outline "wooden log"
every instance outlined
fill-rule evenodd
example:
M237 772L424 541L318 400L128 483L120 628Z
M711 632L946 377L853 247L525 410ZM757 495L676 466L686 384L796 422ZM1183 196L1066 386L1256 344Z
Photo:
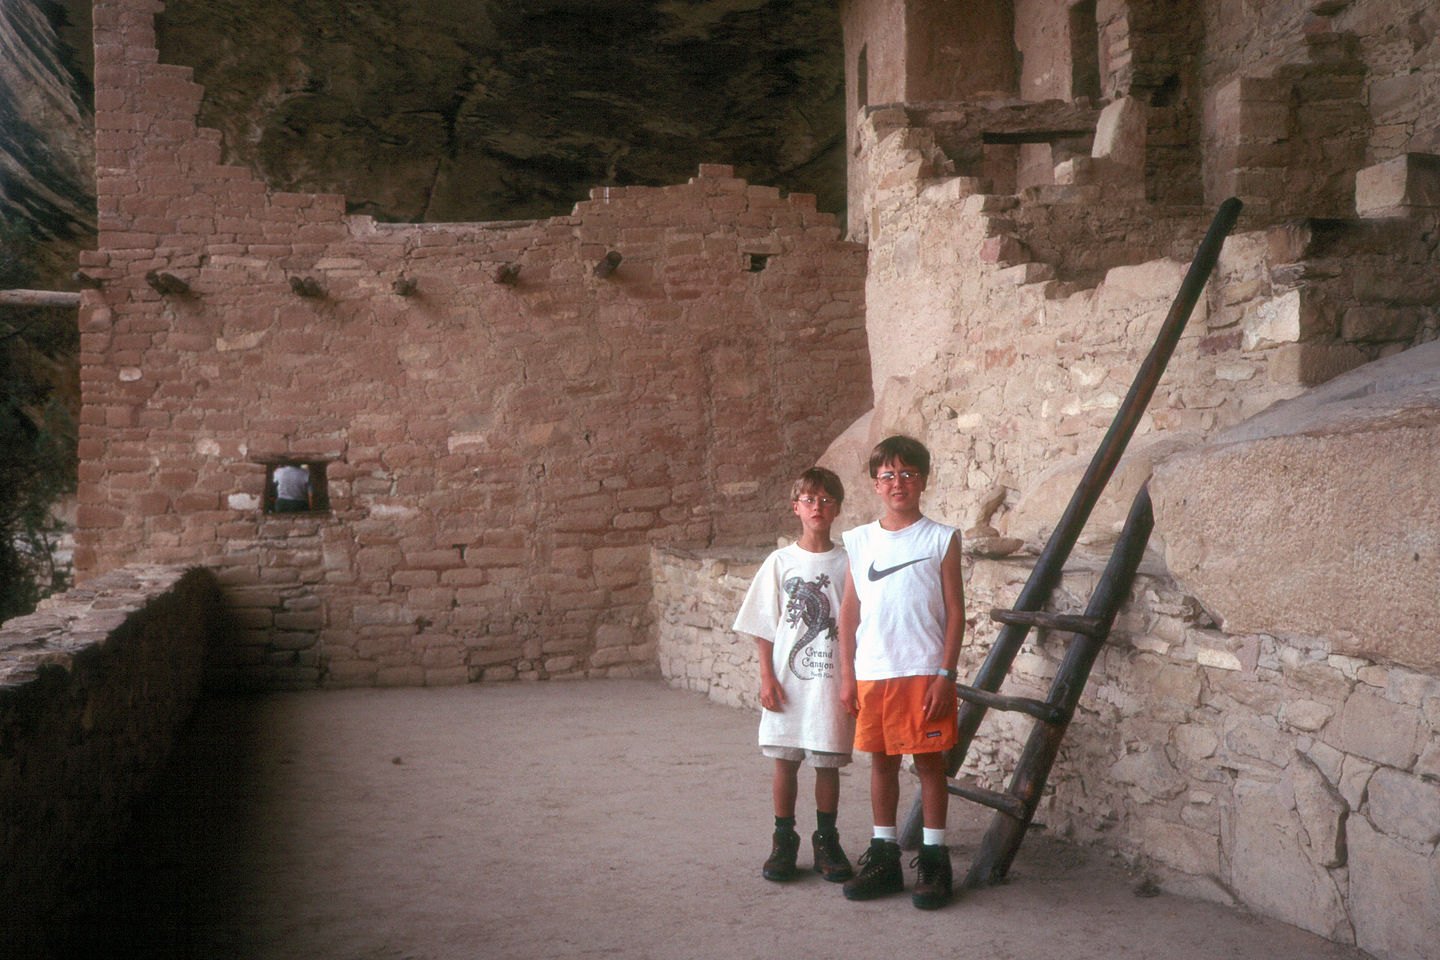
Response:
M1090 636L1102 636L1101 625L1092 618L1075 615L1053 614L1041 611L1020 611L1001 608L993 608L989 615L992 620L1009 624L1032 626L1055 632L1065 632L1078 633Z
M1062 712L1047 702L1031 698L1009 696L976 689L962 684L956 684L957 695L961 700L979 703L993 709L1012 712L1020 712L1046 723L1058 722L1064 719Z
M79 306L81 296L78 292L19 289L0 290L0 306L21 306L74 308Z
M1024 807L1020 800L1001 791L996 791L981 787L972 778L963 778L947 782L947 790L950 794L959 796L998 811L1012 818L1024 817Z

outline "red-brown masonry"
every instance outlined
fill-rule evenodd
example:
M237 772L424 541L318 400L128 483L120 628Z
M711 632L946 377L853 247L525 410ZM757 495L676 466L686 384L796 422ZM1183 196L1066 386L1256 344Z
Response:
M81 314L83 401L76 566L83 578L128 562L205 563L215 568L241 621L240 644L223 652L231 678L273 685L460 682L477 678L635 672L651 668L649 546L765 541L784 517L789 479L869 406L870 377L864 330L864 255L808 197L747 184L722 165L703 165L688 185L597 189L568 216L535 222L398 225L345 215L341 196L271 192L246 170L220 164L219 134L195 125L201 91L187 68L157 63L151 0L117 0L95 4L98 248L82 265L105 284L87 294ZM325 464L329 512L278 516L261 510L267 465L288 459ZM145 275L173 275L189 292L159 293ZM595 268L613 251L621 261L607 276ZM505 265L519 265L512 283L498 276Z

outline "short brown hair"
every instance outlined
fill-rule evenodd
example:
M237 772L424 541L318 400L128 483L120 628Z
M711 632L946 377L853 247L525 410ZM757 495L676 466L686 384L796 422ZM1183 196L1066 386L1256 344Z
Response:
M872 478L876 478L881 467L888 463L897 462L915 468L924 477L929 477L931 461L929 450L919 441L905 435L893 435L883 440L873 448L869 461L869 473Z
M792 503L804 494L822 491L836 501L837 506L843 505L844 495L843 485L838 475L828 469L816 466L806 470L797 478L792 486Z

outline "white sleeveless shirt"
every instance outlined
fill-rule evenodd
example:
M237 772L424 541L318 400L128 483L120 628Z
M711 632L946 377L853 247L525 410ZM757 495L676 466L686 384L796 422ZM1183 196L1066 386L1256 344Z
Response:
M856 637L855 672L857 680L876 680L915 675L932 675L942 667L946 621L940 567L957 530L923 517L899 531L886 531L877 521L845 532L842 537L849 560L850 573L860 604L860 620Z

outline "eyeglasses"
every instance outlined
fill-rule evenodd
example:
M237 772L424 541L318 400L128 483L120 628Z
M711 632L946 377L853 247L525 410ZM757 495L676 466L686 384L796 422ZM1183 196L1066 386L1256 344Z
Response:
M903 482L908 483L916 481L922 478L921 472L910 470L902 470L898 472L887 471L877 474L876 479L879 483L892 484L898 482Z
M828 497L801 496L796 498L796 502L809 506L814 506L817 504L823 507L834 506L836 501Z

